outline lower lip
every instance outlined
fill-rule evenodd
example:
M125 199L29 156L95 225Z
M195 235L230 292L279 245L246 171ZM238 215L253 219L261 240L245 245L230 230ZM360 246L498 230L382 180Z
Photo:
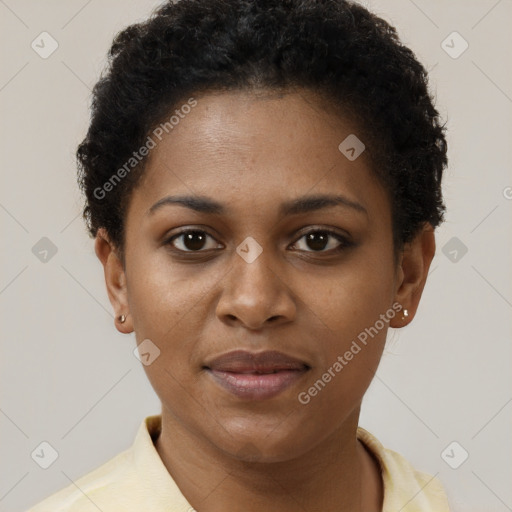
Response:
M269 374L246 374L212 370L207 370L222 387L238 397L247 400L263 400L271 398L277 395L297 382L306 372L306 370L285 370Z

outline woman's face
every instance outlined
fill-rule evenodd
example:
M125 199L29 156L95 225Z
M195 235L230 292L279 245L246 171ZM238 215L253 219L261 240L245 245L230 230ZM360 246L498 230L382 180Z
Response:
M126 218L125 268L111 258L110 297L118 313L128 313L128 320L117 328L127 333L134 328L138 344L142 343L144 367L168 417L202 441L208 441L226 453L245 458L256 452L263 460L285 460L305 453L347 424L356 424L360 403L378 365L389 325L402 326L402 314L391 307L398 301L413 313L420 297L411 297L411 289L422 290L421 276L413 283L405 283L403 267L394 267L390 203L387 194L371 172L366 152L354 159L361 147L353 135L363 139L355 126L319 108L311 95L294 93L279 97L259 97L238 91L196 97L197 104L160 140L150 154L143 180L133 192ZM425 248L417 253L416 269L424 265Z

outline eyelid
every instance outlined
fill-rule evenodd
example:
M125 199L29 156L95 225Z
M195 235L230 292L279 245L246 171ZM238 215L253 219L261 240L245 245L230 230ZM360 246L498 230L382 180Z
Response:
M350 235L343 230L331 226L321 225L311 225L306 227L302 228L298 231L299 235L296 240L300 239L301 237L310 233L317 232L322 232L334 235L340 237L349 239Z

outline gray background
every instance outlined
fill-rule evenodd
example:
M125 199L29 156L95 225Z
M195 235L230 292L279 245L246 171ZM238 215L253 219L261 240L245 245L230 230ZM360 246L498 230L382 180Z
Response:
M0 84L2 173L0 190L1 256L0 296L2 356L0 360L0 511L20 511L70 483L129 446L144 415L159 413L159 403L133 353L136 338L116 332L100 265L80 217L81 200L75 181L74 152L87 127L90 89L98 78L110 43L117 30L148 15L158 1L110 0L34 1L0 0L1 67ZM435 474L443 481L455 511L512 511L511 430L512 417L511 354L512 289L511 284L512 162L511 1L378 0L365 4L396 26L404 42L411 47L430 72L432 89L443 117L449 121L449 164L443 188L448 209L447 222L437 231L437 251L417 317L409 327L389 333L388 346L377 375L365 399L361 423L388 447L402 453L419 469ZM30 456L44 440L58 451L58 459L45 471ZM30 46L46 30L60 45L48 59L41 58ZM45 236L58 250L44 256ZM457 58L464 42L457 36L446 39L456 30L470 47ZM449 458L440 455L453 440L460 444L448 449ZM465 449L470 457L456 469L449 466L461 463Z

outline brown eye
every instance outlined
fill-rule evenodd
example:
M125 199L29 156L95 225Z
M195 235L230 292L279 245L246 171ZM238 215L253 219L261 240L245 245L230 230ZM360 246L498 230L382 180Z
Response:
M305 234L294 243L294 248L307 252L326 252L340 250L350 245L349 241L344 237L335 232L324 230L316 230Z
M167 243L170 244L177 249L184 252L198 252L202 250L212 249L216 248L220 245L209 235L205 232L200 230L187 230L171 237Z

